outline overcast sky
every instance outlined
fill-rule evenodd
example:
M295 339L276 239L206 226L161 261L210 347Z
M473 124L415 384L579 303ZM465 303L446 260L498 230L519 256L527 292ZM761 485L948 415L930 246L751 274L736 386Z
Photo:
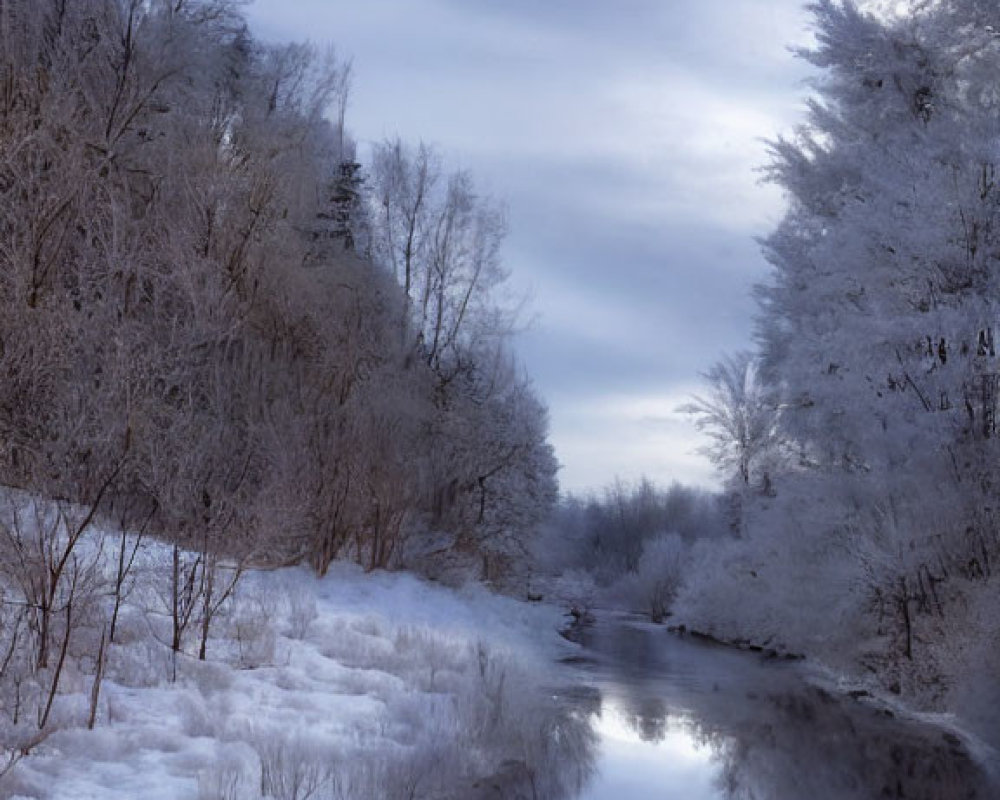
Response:
M449 166L468 168L483 188L507 201L511 230L505 252L515 288L531 292L534 324L516 343L521 358L551 413L551 438L562 466L561 487L578 491L644 475L665 484L675 480L712 485L712 467L696 452L700 439L678 407L700 385L699 374L723 353L750 346L753 309L749 288L767 272L753 237L766 234L781 217L782 199L776 188L760 184L756 169L766 161L765 139L790 130L801 119L807 69L787 48L807 40L807 17L797 0L255 0L248 13L257 33L266 40L302 40L335 45L340 55L353 60L355 77L347 125L361 145L393 136L438 144Z

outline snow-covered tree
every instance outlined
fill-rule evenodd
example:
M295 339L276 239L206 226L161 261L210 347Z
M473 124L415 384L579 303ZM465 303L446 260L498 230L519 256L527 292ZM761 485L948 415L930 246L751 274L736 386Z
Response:
M203 565L221 555L308 559L321 572L338 556L353 557L372 568L399 563L404 543L430 515L433 497L454 491L483 540L496 536L500 519L513 526L533 519L555 490L541 407L514 370L498 370L510 325L495 292L505 276L498 251L505 227L499 205L476 193L467 173L445 174L431 148L382 147L376 155L371 193L344 127L350 68L308 44L265 45L252 39L237 4L228 0L62 2L13 0L0 5L0 263L0 436L0 481L91 506L99 500L130 521L147 527L201 553ZM450 516L453 537L469 535L467 514ZM525 478L508 494L500 487L515 474ZM455 456L448 471L436 468L445 452Z
M768 482L768 470L773 470L782 442L776 396L775 392L762 383L754 355L743 351L723 358L703 375L709 387L707 396L696 396L679 410L694 416L696 426L708 435L711 442L705 449L706 454L730 482L734 481L743 487Z
M864 596L885 657L916 662L929 657L916 643L946 636L949 615L960 613L965 582L983 579L998 552L995 479L997 390L996 329L1000 306L996 218L1000 197L995 171L998 142L995 123L1000 103L994 80L1000 69L994 11L974 2L923 2L864 11L852 3L821 0L813 4L817 45L803 55L821 70L805 124L790 138L774 142L770 175L788 192L789 213L763 245L774 270L759 291L763 379L779 391L782 429L799 454L796 473L783 481L790 498L754 509L757 528L798 538L793 549L816 558L842 559L851 566L828 573L853 577L835 587ZM758 584L785 580L812 565L790 561L778 547L773 554L788 563L762 562ZM861 636L867 622L845 621ZM865 604L848 604L856 615Z

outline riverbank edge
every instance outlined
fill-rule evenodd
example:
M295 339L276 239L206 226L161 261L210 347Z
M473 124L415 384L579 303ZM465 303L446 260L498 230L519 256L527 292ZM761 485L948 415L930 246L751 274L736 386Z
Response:
M961 746L990 779L1000 785L1000 751L968 728L957 713L946 711L923 711L908 704L902 696L892 693L873 680L847 674L804 654L784 651L756 644L746 640L726 640L705 632L691 629L682 623L669 625L642 620L646 625L663 627L670 635L697 641L706 645L755 654L766 660L801 663L802 678L810 685L829 694L867 706L876 712L923 725L938 730L949 743Z

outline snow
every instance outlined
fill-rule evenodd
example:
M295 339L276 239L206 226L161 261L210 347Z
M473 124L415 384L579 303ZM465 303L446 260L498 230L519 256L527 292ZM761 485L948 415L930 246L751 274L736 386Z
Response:
M275 771L274 796L303 798L312 774L324 782L324 797L375 796L373 787L394 779L409 781L444 779L424 774L450 746L463 753L456 780L495 773L516 744L507 729L479 737L493 697L512 707L516 719L518 702L536 704L555 658L574 646L557 637L562 612L551 606L518 602L476 585L453 591L405 573L365 573L353 565L337 563L322 580L302 568L252 572L244 577L237 596L219 620L204 663L182 655L175 684L169 681L169 648L152 636L158 624L154 593L135 590L122 614L122 644L111 645L95 730L84 728L91 682L84 670L68 672L57 702L58 729L0 782L0 797L123 800L241 800L262 797L262 768ZM166 570L169 551L161 545L148 545L141 570Z

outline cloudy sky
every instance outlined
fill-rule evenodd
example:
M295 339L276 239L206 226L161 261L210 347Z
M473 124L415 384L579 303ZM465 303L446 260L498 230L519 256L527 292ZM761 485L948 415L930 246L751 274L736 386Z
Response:
M355 67L348 126L362 145L388 137L436 143L451 167L469 168L483 188L507 201L511 231L505 251L515 288L530 292L535 322L516 342L521 359L550 410L552 439L561 463L560 484L569 491L600 487L617 477L712 484L712 467L695 452L701 440L677 407L699 387L699 374L724 352L749 346L753 306L748 289L767 272L753 237L767 233L780 217L783 202L776 188L760 184L756 168L766 161L765 139L790 130L801 117L807 69L787 48L807 41L807 16L795 0L283 0L258 0L248 9L251 22L262 39L332 43Z

